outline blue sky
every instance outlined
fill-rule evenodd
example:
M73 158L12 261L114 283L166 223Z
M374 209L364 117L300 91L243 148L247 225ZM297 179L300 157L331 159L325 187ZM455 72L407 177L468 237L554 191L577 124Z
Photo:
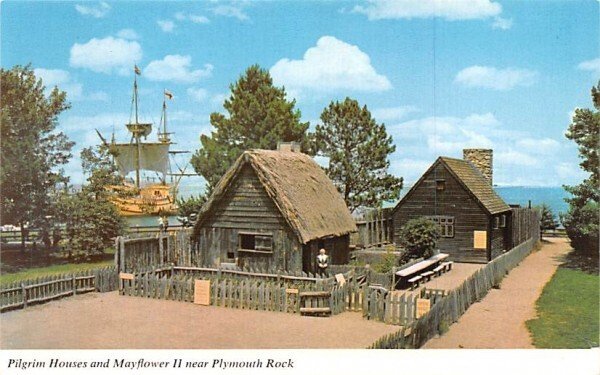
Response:
M176 96L169 104L170 128L174 131L178 149L197 150L200 134L210 132L209 113L221 110L230 85L254 62L270 70L276 84L284 86L313 129L322 111L331 101L351 97L368 106L378 121L385 123L398 149L391 157L391 172L413 183L439 155L462 157L462 147L494 148L494 182L499 185L555 186L578 183L585 175L579 170L576 145L563 137L574 107L591 107L589 91L600 77L599 1L390 0L358 2L308 1L104 2L28 2L6 1L2 3L2 68L30 63L48 87L56 85L66 91L73 107L61 115L59 128L76 141L75 156L65 170L76 184L84 180L78 155L81 148L98 143L94 128L109 136L114 127L118 139L128 140L123 124L129 119L134 62L143 70L139 81L142 119L159 123L163 89L168 89ZM199 184L202 179L191 179L188 183Z

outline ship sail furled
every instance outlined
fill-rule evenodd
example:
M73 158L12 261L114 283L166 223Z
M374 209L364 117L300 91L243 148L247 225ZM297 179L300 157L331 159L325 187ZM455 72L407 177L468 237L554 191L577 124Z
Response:
M139 161L139 169L158 172L164 174L170 173L169 152L170 143L155 142L149 143L132 144L113 144L116 157L117 166L120 174L124 177L131 171L135 171L138 167L138 159ZM138 156L138 149L139 151L139 159Z

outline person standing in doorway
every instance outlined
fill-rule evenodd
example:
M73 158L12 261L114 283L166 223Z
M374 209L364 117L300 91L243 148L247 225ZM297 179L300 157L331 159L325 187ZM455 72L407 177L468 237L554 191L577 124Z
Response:
M326 250L322 248L321 250L320 248L319 254L317 257L317 262L318 270L319 274L326 274L328 265L328 261L329 257L326 253Z

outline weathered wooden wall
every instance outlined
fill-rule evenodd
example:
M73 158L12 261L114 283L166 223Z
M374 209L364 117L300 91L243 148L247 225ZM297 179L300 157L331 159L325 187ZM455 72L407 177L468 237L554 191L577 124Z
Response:
M359 248L363 248L371 246L378 246L383 244L392 243L394 239L393 233L394 233L393 221L391 216L392 212L392 208L385 208L383 209L372 209L367 211L362 219L356 220L357 229L356 233L351 234L350 241L351 245Z
M268 195L250 166L246 165L210 214L210 218L203 224L196 239L201 254L198 265L215 266L222 263L233 263L237 260L239 265L271 270L302 270L301 246L278 209ZM264 253L244 251L239 251L239 232L269 234L273 236L273 253Z
M460 262L487 262L487 250L474 249L473 244L474 236L473 231L488 231L489 217L483 209L444 166L441 162L433 169L402 203L395 211L393 216L394 228L394 242L399 244L400 236L400 228L409 220L424 216L444 215L454 217L454 238L439 238L438 247L442 252L450 254L452 260ZM439 178L445 180L445 191L436 190L436 182Z
M334 265L341 265L349 263L349 235L345 235L343 236L311 241L307 244L303 245L302 250L303 254L302 263L302 271L315 273L320 271L317 266L317 258L320 249L324 248L329 256L329 264Z

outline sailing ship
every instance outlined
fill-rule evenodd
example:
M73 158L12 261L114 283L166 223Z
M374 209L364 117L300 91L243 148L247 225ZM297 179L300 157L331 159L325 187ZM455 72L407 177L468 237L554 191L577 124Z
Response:
M171 155L189 152L169 150L172 144L171 137L172 133L167 132L167 98L172 99L172 94L166 90L164 92L161 121L157 134L157 142L145 141L152 132L153 123L139 122L138 113L138 91L137 76L141 73L137 65L135 68L132 103L132 115L126 127L131 136L130 143L116 143L114 137L114 132L110 143L98 132L100 137L109 150L116 165L119 175L123 177L124 184L120 185L113 185L106 187L111 193L110 198L123 216L150 216L155 215L166 216L175 214L178 208L176 203L177 189L182 176L189 175L178 166L180 174L173 174L171 168ZM128 177L134 171L134 177ZM149 177L148 173L155 173ZM169 183L166 177L170 177Z

